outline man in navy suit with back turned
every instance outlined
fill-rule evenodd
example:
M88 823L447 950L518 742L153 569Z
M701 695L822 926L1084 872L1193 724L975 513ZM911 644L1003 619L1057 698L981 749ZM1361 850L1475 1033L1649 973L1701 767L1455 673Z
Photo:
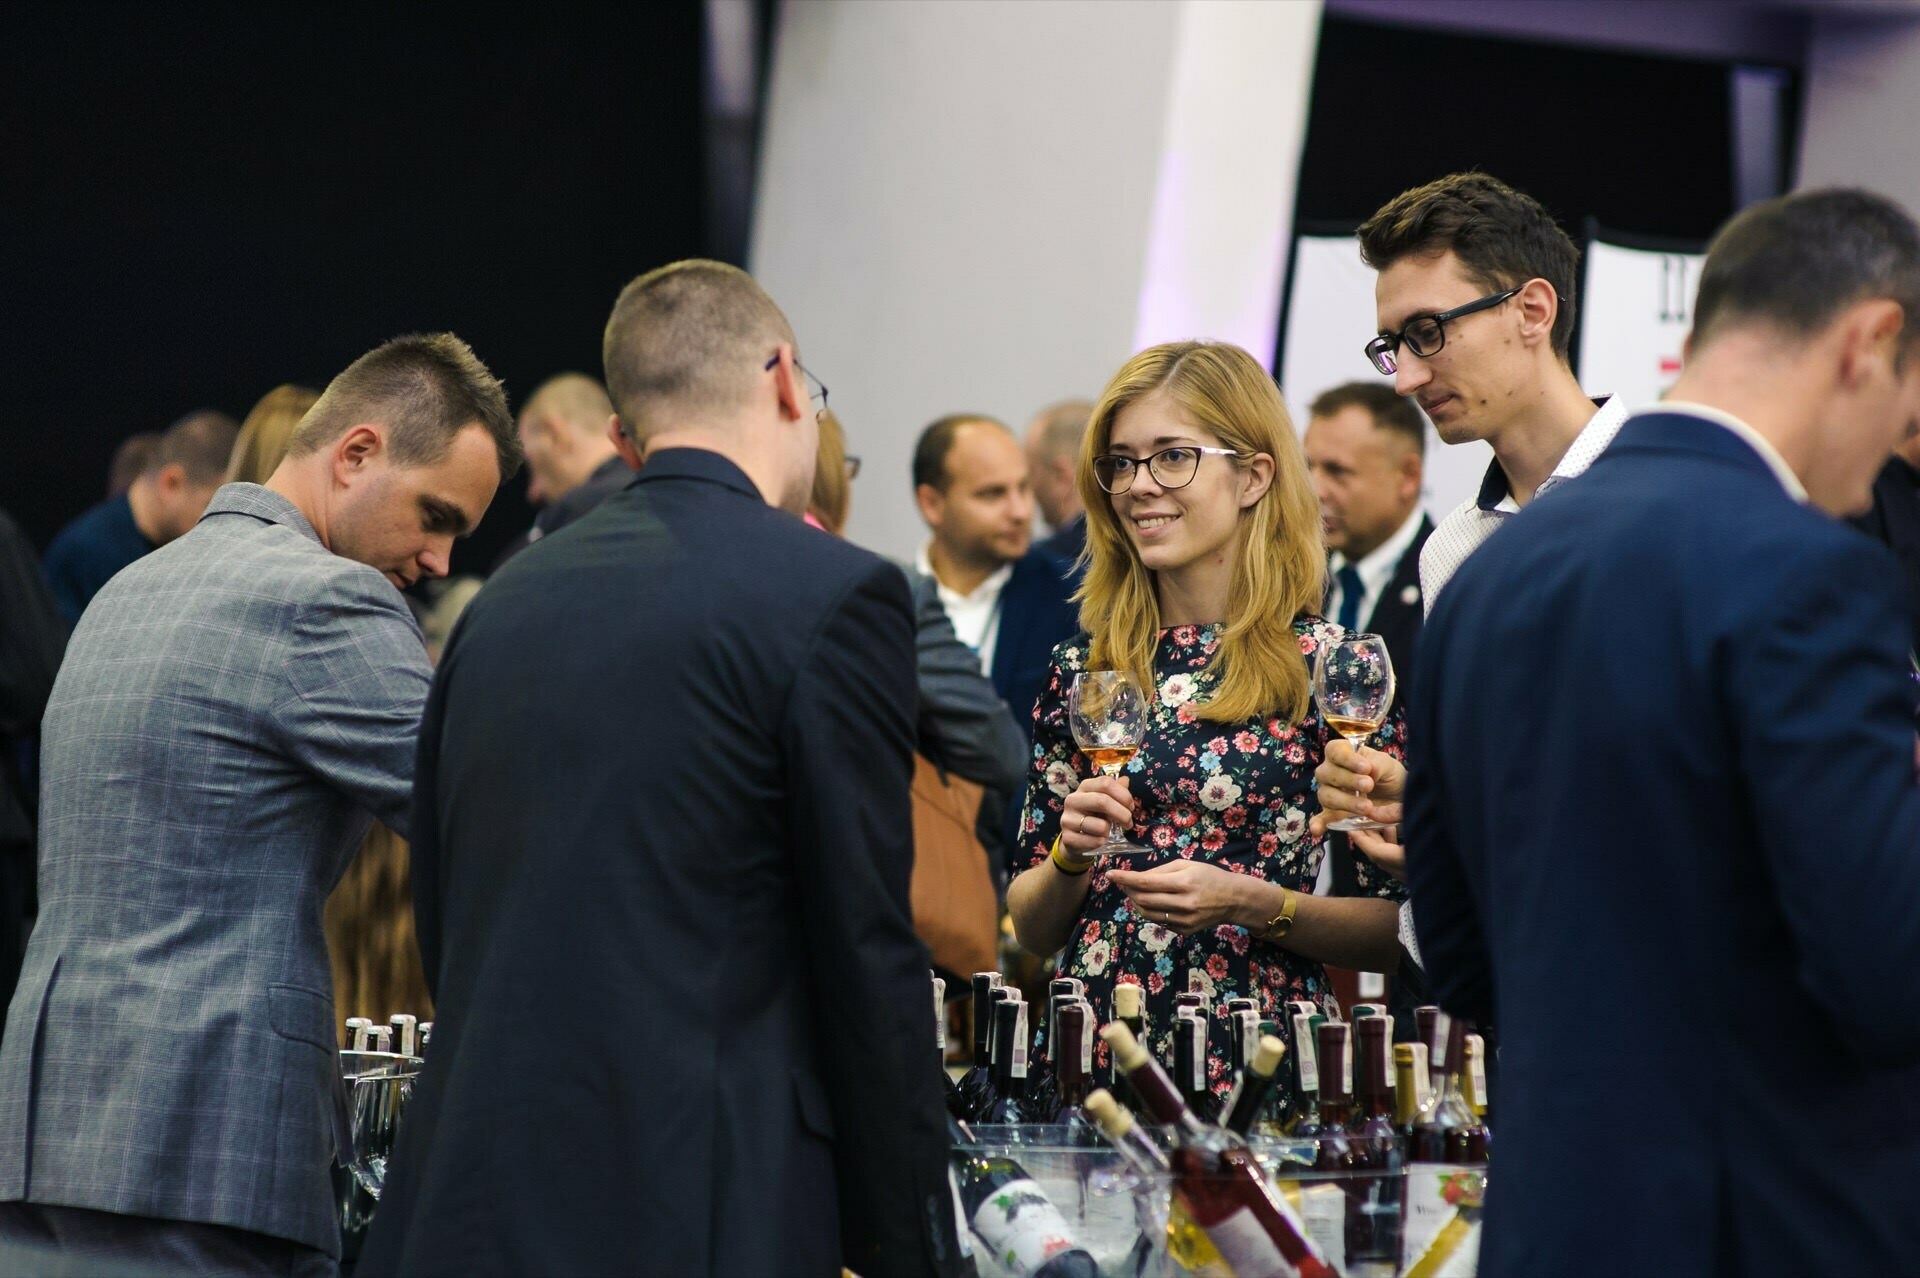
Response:
M1905 677L1904 609L1886 552L1834 519L1866 508L1875 471L1920 421L1920 231L1897 205L1862 192L1820 190L1754 205L1720 230L1702 271L1686 367L1664 404L1630 418L1583 479L1528 506L1460 568L1429 616L1409 737L1408 867L1427 972L1444 1007L1503 1027L1499 1157L1479 1266L1482 1275L1907 1273L1920 1255L1920 1217L1908 1199L1920 1176L1920 939L1920 792Z
M893 564L802 524L817 449L816 397L784 314L747 274L718 262L683 261L639 277L620 294L605 334L615 445L639 478L502 567L463 616L439 666L423 724L412 839L418 933L438 1026L360 1267L362 1275L509 1274L836 1275L844 1264L867 1278L936 1278L958 1261L927 962L908 909L915 690L914 623L906 579Z

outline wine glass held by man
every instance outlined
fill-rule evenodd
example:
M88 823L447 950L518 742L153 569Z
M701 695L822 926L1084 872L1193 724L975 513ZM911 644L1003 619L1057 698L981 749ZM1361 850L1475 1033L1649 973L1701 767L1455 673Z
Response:
M1325 577L1316 502L1296 434L1272 379L1247 352L1226 344L1185 342L1143 350L1115 375L1092 419L1077 472L1088 515L1088 573L1079 596L1084 633L1058 647L1037 711L1034 756L1022 818L1022 852L1030 866L1009 886L1008 908L1021 945L1038 954L1063 949L1059 973L1084 979L1093 1005L1105 1015L1116 984L1142 985L1153 1049L1163 1051L1178 992L1254 997L1268 1010L1290 999L1318 999L1327 987L1323 962L1377 971L1395 966L1395 881L1365 865L1358 897L1334 899L1310 895L1325 849L1307 831L1315 806L1311 774L1334 735L1310 699L1309 663L1342 632L1316 615ZM1129 671L1147 694L1149 723L1139 750L1117 777L1100 776L1069 730L1069 692L1077 673L1105 668ZM1160 862L1132 871L1100 852L1115 827L1154 849ZM1209 1050L1209 1082L1226 1090L1226 1033L1216 1024ZM1396 711L1371 740L1376 747L1398 752L1402 728Z

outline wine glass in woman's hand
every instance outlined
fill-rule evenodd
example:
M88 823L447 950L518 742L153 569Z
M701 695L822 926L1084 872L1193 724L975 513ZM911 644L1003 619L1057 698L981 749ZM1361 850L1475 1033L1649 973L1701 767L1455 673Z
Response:
M1086 671L1075 676L1069 697L1069 719L1075 742L1093 765L1106 776L1117 776L1142 746L1147 726L1147 704L1138 682L1127 671ZM1108 839L1098 853L1105 856L1151 856L1153 849L1129 841L1117 822L1110 827Z
M1320 647L1313 672L1314 696L1327 725L1358 749L1365 738L1377 731L1387 718L1395 691L1395 675L1384 638L1371 634L1348 634L1340 641ZM1326 829L1343 831L1385 828L1384 823L1357 815L1328 823Z

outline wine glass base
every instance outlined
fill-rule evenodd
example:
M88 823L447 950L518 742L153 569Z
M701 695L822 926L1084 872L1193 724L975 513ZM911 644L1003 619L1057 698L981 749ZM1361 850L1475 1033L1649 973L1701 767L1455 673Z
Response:
M1350 817L1327 823L1326 830L1331 831L1376 830L1393 828L1391 824L1367 818Z
M1129 841L1116 844L1104 844L1098 851L1096 855L1100 857L1109 857L1119 859L1129 859L1161 855L1162 850Z

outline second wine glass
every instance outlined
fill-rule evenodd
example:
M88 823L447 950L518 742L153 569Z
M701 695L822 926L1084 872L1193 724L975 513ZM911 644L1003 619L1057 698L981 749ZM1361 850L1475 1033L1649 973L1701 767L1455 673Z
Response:
M1373 634L1348 634L1338 642L1321 646L1313 671L1315 699L1328 726L1351 743L1357 753L1366 737L1378 731L1388 716L1395 692L1395 675L1384 637ZM1388 824L1356 815L1329 822L1326 829L1341 831L1387 828Z
M1148 719L1147 703L1138 681L1128 671L1086 671L1075 676L1069 698L1069 719L1076 744L1102 774L1116 777L1143 745ZM1119 824L1111 824L1107 840L1097 855L1122 857L1152 855L1153 849L1128 840Z

